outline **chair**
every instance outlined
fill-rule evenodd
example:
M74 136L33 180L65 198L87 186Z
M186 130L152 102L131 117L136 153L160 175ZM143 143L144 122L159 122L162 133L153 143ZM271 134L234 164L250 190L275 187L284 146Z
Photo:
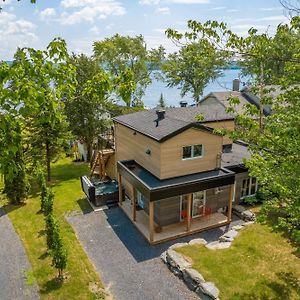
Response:
M210 219L212 212L212 208L208 207L205 207L204 214L204 216L208 218L209 219Z

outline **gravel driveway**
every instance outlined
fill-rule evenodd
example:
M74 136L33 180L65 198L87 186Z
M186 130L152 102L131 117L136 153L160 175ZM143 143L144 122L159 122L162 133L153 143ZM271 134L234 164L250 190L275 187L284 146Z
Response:
M9 218L0 206L0 300L30 300L39 299L38 289L36 285L26 285L24 272L30 271L31 267L22 244L19 237L16 233Z
M202 237L210 241L217 239L224 232L225 227L212 230L202 233L153 246L149 245L137 230L131 222L119 208L114 208L90 213L70 216L67 218L75 230L78 237L85 250L99 273L104 284L110 291L114 295L117 300L153 300L157 299L161 300L174 299L199 299L194 293L190 291L182 281L173 275L163 263L159 257L161 253L171 245L177 242L187 241L197 237ZM238 219L232 225L239 223Z

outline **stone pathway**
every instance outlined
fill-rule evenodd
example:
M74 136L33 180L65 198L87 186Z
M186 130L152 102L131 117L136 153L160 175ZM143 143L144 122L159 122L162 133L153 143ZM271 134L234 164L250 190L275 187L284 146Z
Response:
M185 242L198 237L204 238L208 241L217 240L228 228L228 226L221 228L213 229L208 231L154 246L150 246L137 230L131 222L119 208L115 208L101 211L88 213L84 215L80 214L66 217L76 231L77 236L100 275L103 282L117 300L142 300L199 299L196 294L189 290L182 280L173 275L161 260L160 255L173 244L180 242ZM238 224L241 221L235 220L232 225Z
M36 284L28 285L25 282L25 273L31 269L28 259L20 239L16 233L10 220L1 207L0 208L0 300L32 300L39 299L38 288Z

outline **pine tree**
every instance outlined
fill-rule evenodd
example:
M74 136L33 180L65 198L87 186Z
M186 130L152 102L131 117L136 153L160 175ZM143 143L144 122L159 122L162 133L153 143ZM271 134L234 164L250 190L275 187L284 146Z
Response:
M164 108L166 107L166 103L162 93L160 95L158 106Z

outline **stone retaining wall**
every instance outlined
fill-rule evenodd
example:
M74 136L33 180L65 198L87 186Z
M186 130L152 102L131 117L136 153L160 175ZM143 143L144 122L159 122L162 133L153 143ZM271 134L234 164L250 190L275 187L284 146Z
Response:
M177 248L182 247L190 245L204 245L209 249L213 250L229 248L232 242L238 235L238 231L251 224L253 224L252 220L241 225L233 226L231 230L225 233L216 241L209 243L205 240L200 238L191 240L189 243L178 243L173 245L166 251L162 253L161 258L167 265L170 270L177 276L183 280L188 287L198 295L200 299L207 300L220 300L219 295L220 292L213 282L204 281L206 280L204 278L197 270L193 269L191 263L185 259L183 255L174 250Z

